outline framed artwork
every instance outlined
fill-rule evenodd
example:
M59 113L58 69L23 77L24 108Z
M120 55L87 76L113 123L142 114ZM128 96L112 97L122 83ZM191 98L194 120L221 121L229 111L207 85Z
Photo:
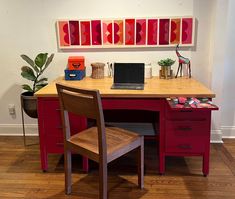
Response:
M147 45L157 45L158 43L158 19L148 19L148 24L147 39Z
M123 33L124 35L123 30L124 32L123 24L123 20L114 20L113 25L113 35L114 45L121 45L119 46L123 45L124 38Z
M80 23L81 35L80 33L81 42L81 46L90 46L91 44L91 34L90 21L81 21Z
M107 20L105 21L106 20L102 21L103 29L103 45L109 45L113 44L113 24L112 20Z
M78 20L57 20L57 31L58 45L60 49L68 49L91 48L113 48L158 47L175 47L176 43L182 46L193 46L194 44L195 19L192 17L170 17L158 18L153 17L151 18L135 18L113 19L98 19L86 20L82 19Z

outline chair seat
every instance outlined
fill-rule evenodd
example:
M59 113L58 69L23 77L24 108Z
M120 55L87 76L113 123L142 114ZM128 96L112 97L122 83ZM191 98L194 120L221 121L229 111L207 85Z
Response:
M136 148L136 145L139 145L141 136L139 134L123 129L122 129L115 127L109 127L105 128L106 135L107 151L107 162L109 162L118 157L135 148ZM73 145L73 148L77 146L77 150L83 154L82 151L89 151L92 153L90 158L98 162L99 153L98 148L98 131L97 127L92 127L76 134L70 137L70 139L66 142L68 142Z

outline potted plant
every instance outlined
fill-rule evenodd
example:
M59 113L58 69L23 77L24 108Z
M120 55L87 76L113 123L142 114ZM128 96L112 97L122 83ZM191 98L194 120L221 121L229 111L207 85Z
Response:
M175 61L169 58L165 59L163 59L159 61L158 62L158 63L161 67L160 74L160 78L163 78L161 77L165 78L172 77L173 73L172 75L171 64L172 66L175 62Z
M26 61L29 65L30 66L22 66L21 69L21 76L26 79L32 81L32 87L28 84L24 84L23 83L22 88L27 91L21 94L21 104L23 109L27 115L33 118L37 118L37 99L34 95L34 93L41 89L43 87L47 85L47 82L48 78L42 77L41 76L43 73L53 60L54 54L51 54L48 58L48 53L39 53L34 60L33 60L26 55L21 55L22 59Z

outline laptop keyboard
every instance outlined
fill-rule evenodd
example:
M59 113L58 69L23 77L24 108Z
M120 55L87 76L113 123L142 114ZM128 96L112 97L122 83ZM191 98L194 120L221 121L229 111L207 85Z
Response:
M142 84L124 84L116 83L110 88L115 89L119 89L134 90L143 90L144 89L144 85Z

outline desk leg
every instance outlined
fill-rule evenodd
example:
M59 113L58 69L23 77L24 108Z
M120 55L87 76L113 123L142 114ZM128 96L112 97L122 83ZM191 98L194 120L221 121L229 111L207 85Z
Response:
M209 147L208 147L203 155L203 166L202 171L204 176L207 176L209 173L209 165L210 151Z
M165 173L165 155L162 153L160 153L159 156L159 172L161 175Z
M41 150L40 156L41 160L41 168L43 172L46 172L48 169L48 155L46 151L45 150Z
M209 173L209 159L208 155L204 154L203 157L203 167L202 171L204 176L207 176Z

